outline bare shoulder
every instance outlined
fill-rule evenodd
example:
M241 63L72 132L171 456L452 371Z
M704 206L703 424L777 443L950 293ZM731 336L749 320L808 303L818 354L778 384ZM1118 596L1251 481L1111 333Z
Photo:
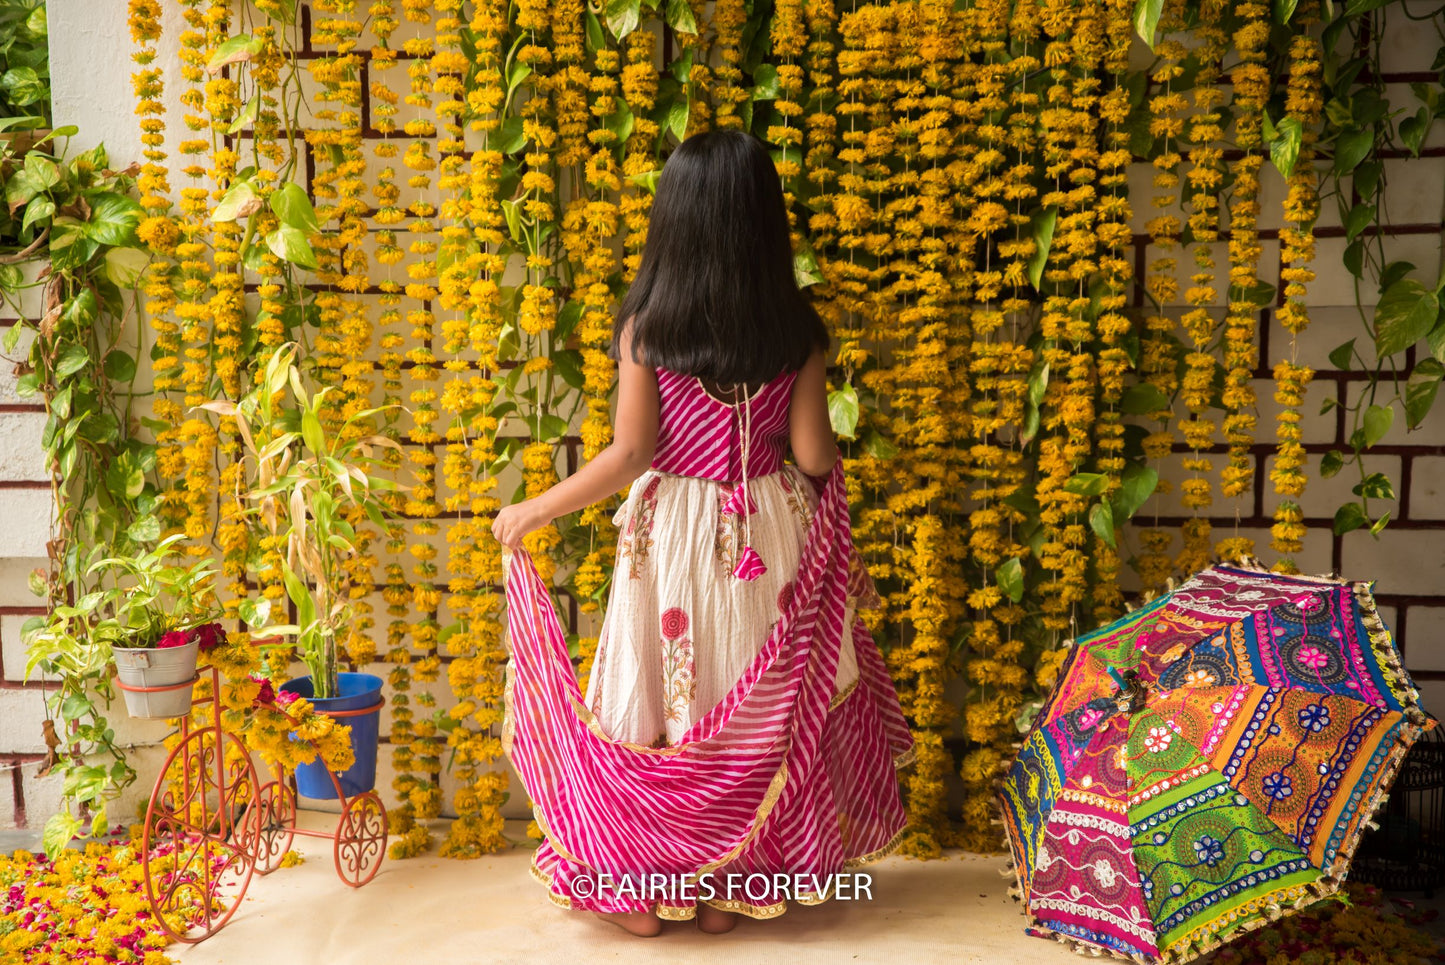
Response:
M618 360L619 368L625 371L630 369L638 373L645 369L648 374L656 375L654 371L647 363L645 358L639 357L641 353L634 354L635 314L626 319L621 330L618 335Z
M618 344L622 358L628 360L632 358L631 354L634 330L635 314L629 316L623 323L618 336Z

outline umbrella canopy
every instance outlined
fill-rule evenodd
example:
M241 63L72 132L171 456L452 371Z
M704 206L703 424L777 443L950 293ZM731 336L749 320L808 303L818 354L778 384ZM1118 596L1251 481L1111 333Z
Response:
M1250 560L1213 566L1123 618L1077 640L1000 790L1007 838L1032 931L1143 962L1186 962L1249 929L1339 891L1361 833L1380 804L1407 749L1435 721L1424 713L1367 583L1269 573Z

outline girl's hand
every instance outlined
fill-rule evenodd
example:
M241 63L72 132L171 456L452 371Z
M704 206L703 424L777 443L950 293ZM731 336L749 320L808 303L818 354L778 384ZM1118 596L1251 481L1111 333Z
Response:
M492 527L493 534L502 545L514 550L520 548L524 537L528 534L550 523L554 518L538 505L539 499L533 498L516 504L503 507L495 517Z

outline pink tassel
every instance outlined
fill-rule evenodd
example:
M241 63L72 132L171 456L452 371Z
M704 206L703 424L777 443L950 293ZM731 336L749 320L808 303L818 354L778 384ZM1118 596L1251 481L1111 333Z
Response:
M737 578L746 581L751 581L755 580L766 572L766 566L753 548L746 545L732 574Z
M744 483L737 486L731 493L721 509L724 514L740 514L745 502L747 515L757 512L757 507Z

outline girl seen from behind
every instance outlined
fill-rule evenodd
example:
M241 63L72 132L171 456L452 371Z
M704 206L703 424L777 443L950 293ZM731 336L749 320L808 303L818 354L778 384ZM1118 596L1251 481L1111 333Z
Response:
M662 919L696 918L705 931L727 931L741 914L760 919L781 915L792 900L813 904L832 896L831 876L889 852L905 827L895 770L912 758L912 741L877 645L856 611L878 603L871 581L852 546L843 470L826 406L827 329L797 284L781 183L764 144L744 131L711 131L688 138L670 156L659 179L639 270L619 309L612 347L620 371L613 444L542 495L499 511L492 530L503 545L509 650L503 742L545 833L532 869L557 905L599 913L637 935L656 935ZM557 612L523 545L526 534L631 485L614 521L620 529L615 568L587 691L579 688Z

